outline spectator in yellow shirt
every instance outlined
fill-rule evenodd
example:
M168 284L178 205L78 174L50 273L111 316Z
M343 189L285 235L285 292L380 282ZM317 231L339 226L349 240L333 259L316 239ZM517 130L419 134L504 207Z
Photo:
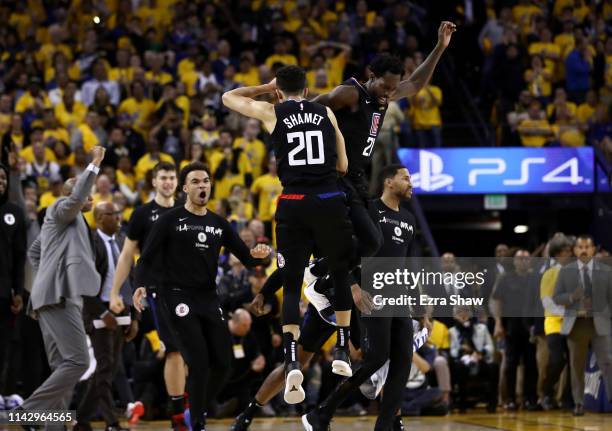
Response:
M553 70L549 68L545 68L542 59L539 55L533 55L531 62L531 68L525 72L525 80L531 94L538 98L545 99L550 97L552 92L552 86Z
M0 97L0 137L9 130L11 126L11 121L13 113L12 108L12 97L8 94L2 94Z
M155 111L155 104L152 100L145 97L145 87L143 82L139 81L134 81L131 85L131 96L123 101L119 106L118 113L127 113L132 117L134 130L144 134L149 128L149 121L150 115Z
M417 140L419 147L423 148L434 147L438 148L442 146L441 126L442 122L439 108L442 103L442 92L439 87L431 85L427 85L411 98L412 118L412 125L416 133Z
M278 38L274 43L274 54L271 55L266 59L265 64L267 67L272 68L275 63L281 63L284 65L297 65L298 63L297 58L293 55L288 53L288 41L283 38Z
M548 121L543 114L541 110L541 104L537 101L532 101L529 108L529 118L520 122L517 129L523 146L534 147L539 147L543 146L554 136L553 131Z
M71 81L65 87L61 102L56 105L54 112L56 118L63 127L71 131L82 124L87 114L87 107L83 104L75 100L77 89L76 83Z
M567 100L567 94L564 88L557 88L555 91L555 96L553 101L548 105L546 109L546 113L550 121L554 122L556 115L557 111L562 108L566 108L570 115L572 116L576 115L577 109L576 104Z
M591 123L594 119L594 115L598 104L598 99L597 94L595 90L588 90L586 97L586 101L578 106L576 116L579 122L583 125L589 127Z
M570 147L577 147L584 146L585 142L585 136L581 126L574 115L571 114L566 106L562 106L556 110L556 114L555 116L556 120L553 126L553 130L561 146Z
M539 37L539 41L529 45L528 52L531 55L540 55L544 60L544 64L546 68L555 72L557 63L561 58L561 48L552 41L552 32L545 26L540 32Z
M266 225L267 232L271 232L271 223L274 216L274 213L270 211L271 207L271 203L282 191L282 186L277 173L276 158L271 154L268 164L268 173L256 178L251 187L251 192L253 200L257 205L258 211L258 216Z
M255 62L252 52L248 51L243 53L240 57L239 69L235 76L234 75L234 80L239 83L243 86L252 86L259 85L260 83L258 70L256 66L254 66Z
M149 53L148 62L150 66L150 70L145 73L145 79L150 82L155 84L164 85L173 81L173 76L166 72L162 70L165 63L165 57L163 53Z
M266 148L264 143L259 139L257 137L261 131L260 122L255 119L248 119L244 129L243 136L235 140L233 147L242 149L246 155L250 163L252 170L253 178L259 177L262 173L264 163L266 155Z
M44 108L52 106L51 103L46 94L42 89L41 84L41 79L35 76L30 79L28 89L17 101L15 108L15 112L19 113L23 113L27 111L32 111L37 115L41 114Z
M162 161L168 162L174 164L174 159L168 154L161 152L159 143L156 139L150 138L147 144L147 151L138 161L134 169L136 178L139 182L144 180L148 171L154 168L156 164Z
M134 72L134 68L130 66L130 52L126 49L122 48L117 50L116 55L116 67L110 69L108 76L109 80L116 81L121 85L126 85L133 80Z
M554 303L553 296L558 277L561 267L568 263L573 254L572 249L572 243L563 233L558 233L548 242L548 252L552 259L550 268L544 272L540 284L540 295L544 311L544 330L548 352L548 363L546 369L545 378L542 389L543 393L542 406L546 411L554 409L557 404L554 394L554 387L558 381L567 391L570 387L559 380L562 372L569 360L567 353L566 337L560 333L564 314L564 308Z

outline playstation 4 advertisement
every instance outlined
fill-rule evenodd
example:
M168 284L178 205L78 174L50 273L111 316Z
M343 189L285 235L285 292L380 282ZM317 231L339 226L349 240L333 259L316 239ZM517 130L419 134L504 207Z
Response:
M413 187L416 193L423 194L488 194L541 193L590 193L595 190L594 153L592 147L570 148L519 148L465 148L419 149L403 148L398 151L400 162L410 170Z

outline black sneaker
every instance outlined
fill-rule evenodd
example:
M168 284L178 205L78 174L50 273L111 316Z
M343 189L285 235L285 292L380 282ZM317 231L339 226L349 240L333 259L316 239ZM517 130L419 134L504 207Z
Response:
M396 416L394 420L392 431L403 431L405 430L401 416Z
M556 401L552 397L546 396L541 400L541 405L544 411L548 411L555 410L559 409L559 406Z
M335 374L347 377L352 377L352 372L350 358L348 350L348 347L344 348L338 347L336 346L333 353L332 372Z
M246 412L242 412L235 420L230 429L230 431L246 431L249 429L250 425L252 422L253 418L249 416Z
M285 369L285 383L284 400L289 404L297 404L303 402L305 398L305 392L301 385L304 379L299 362L295 361L288 364Z
M301 420L305 431L327 431L331 430L330 424L330 420L324 417L317 408L309 413L302 416Z

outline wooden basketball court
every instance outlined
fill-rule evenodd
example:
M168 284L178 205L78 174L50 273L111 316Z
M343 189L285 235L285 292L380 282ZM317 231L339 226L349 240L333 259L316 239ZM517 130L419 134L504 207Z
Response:
M404 424L407 431L478 431L495 430L518 431L555 431L559 430L568 431L574 430L591 431L612 431L612 414L587 414L583 417L574 418L570 413L553 412L552 413L541 413L502 413L494 414L476 413L460 415L456 414L443 417L420 417L414 418L404 417ZM251 427L250 431L304 431L299 418L257 418ZM342 417L333 420L331 427L333 431L373 431L375 417ZM167 422L142 422L133 430L152 431L159 431L168 429ZM232 420L210 421L207 431L229 431ZM99 428L103 430L103 424L99 424Z

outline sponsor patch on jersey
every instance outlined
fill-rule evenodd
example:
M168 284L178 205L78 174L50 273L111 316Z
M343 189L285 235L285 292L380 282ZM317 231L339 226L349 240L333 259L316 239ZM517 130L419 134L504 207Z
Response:
M277 264L279 268L283 268L285 265L285 260L284 256L280 253L278 253L277 256Z
M372 121L371 125L370 134L372 136L377 136L378 131L379 129L380 121L381 117L382 117L380 113L373 113L372 116Z
M14 215L10 213L8 213L4 215L4 222L8 225L14 225L16 220Z
M396 236L401 236L402 232L401 228L397 226L394 228L394 232Z
M199 234L198 232L198 241L203 243L206 242L207 237L205 233L204 232L200 232Z
M175 309L175 313L178 317L182 317L186 316L189 312L190 310L188 305L184 303L181 303L177 305Z

